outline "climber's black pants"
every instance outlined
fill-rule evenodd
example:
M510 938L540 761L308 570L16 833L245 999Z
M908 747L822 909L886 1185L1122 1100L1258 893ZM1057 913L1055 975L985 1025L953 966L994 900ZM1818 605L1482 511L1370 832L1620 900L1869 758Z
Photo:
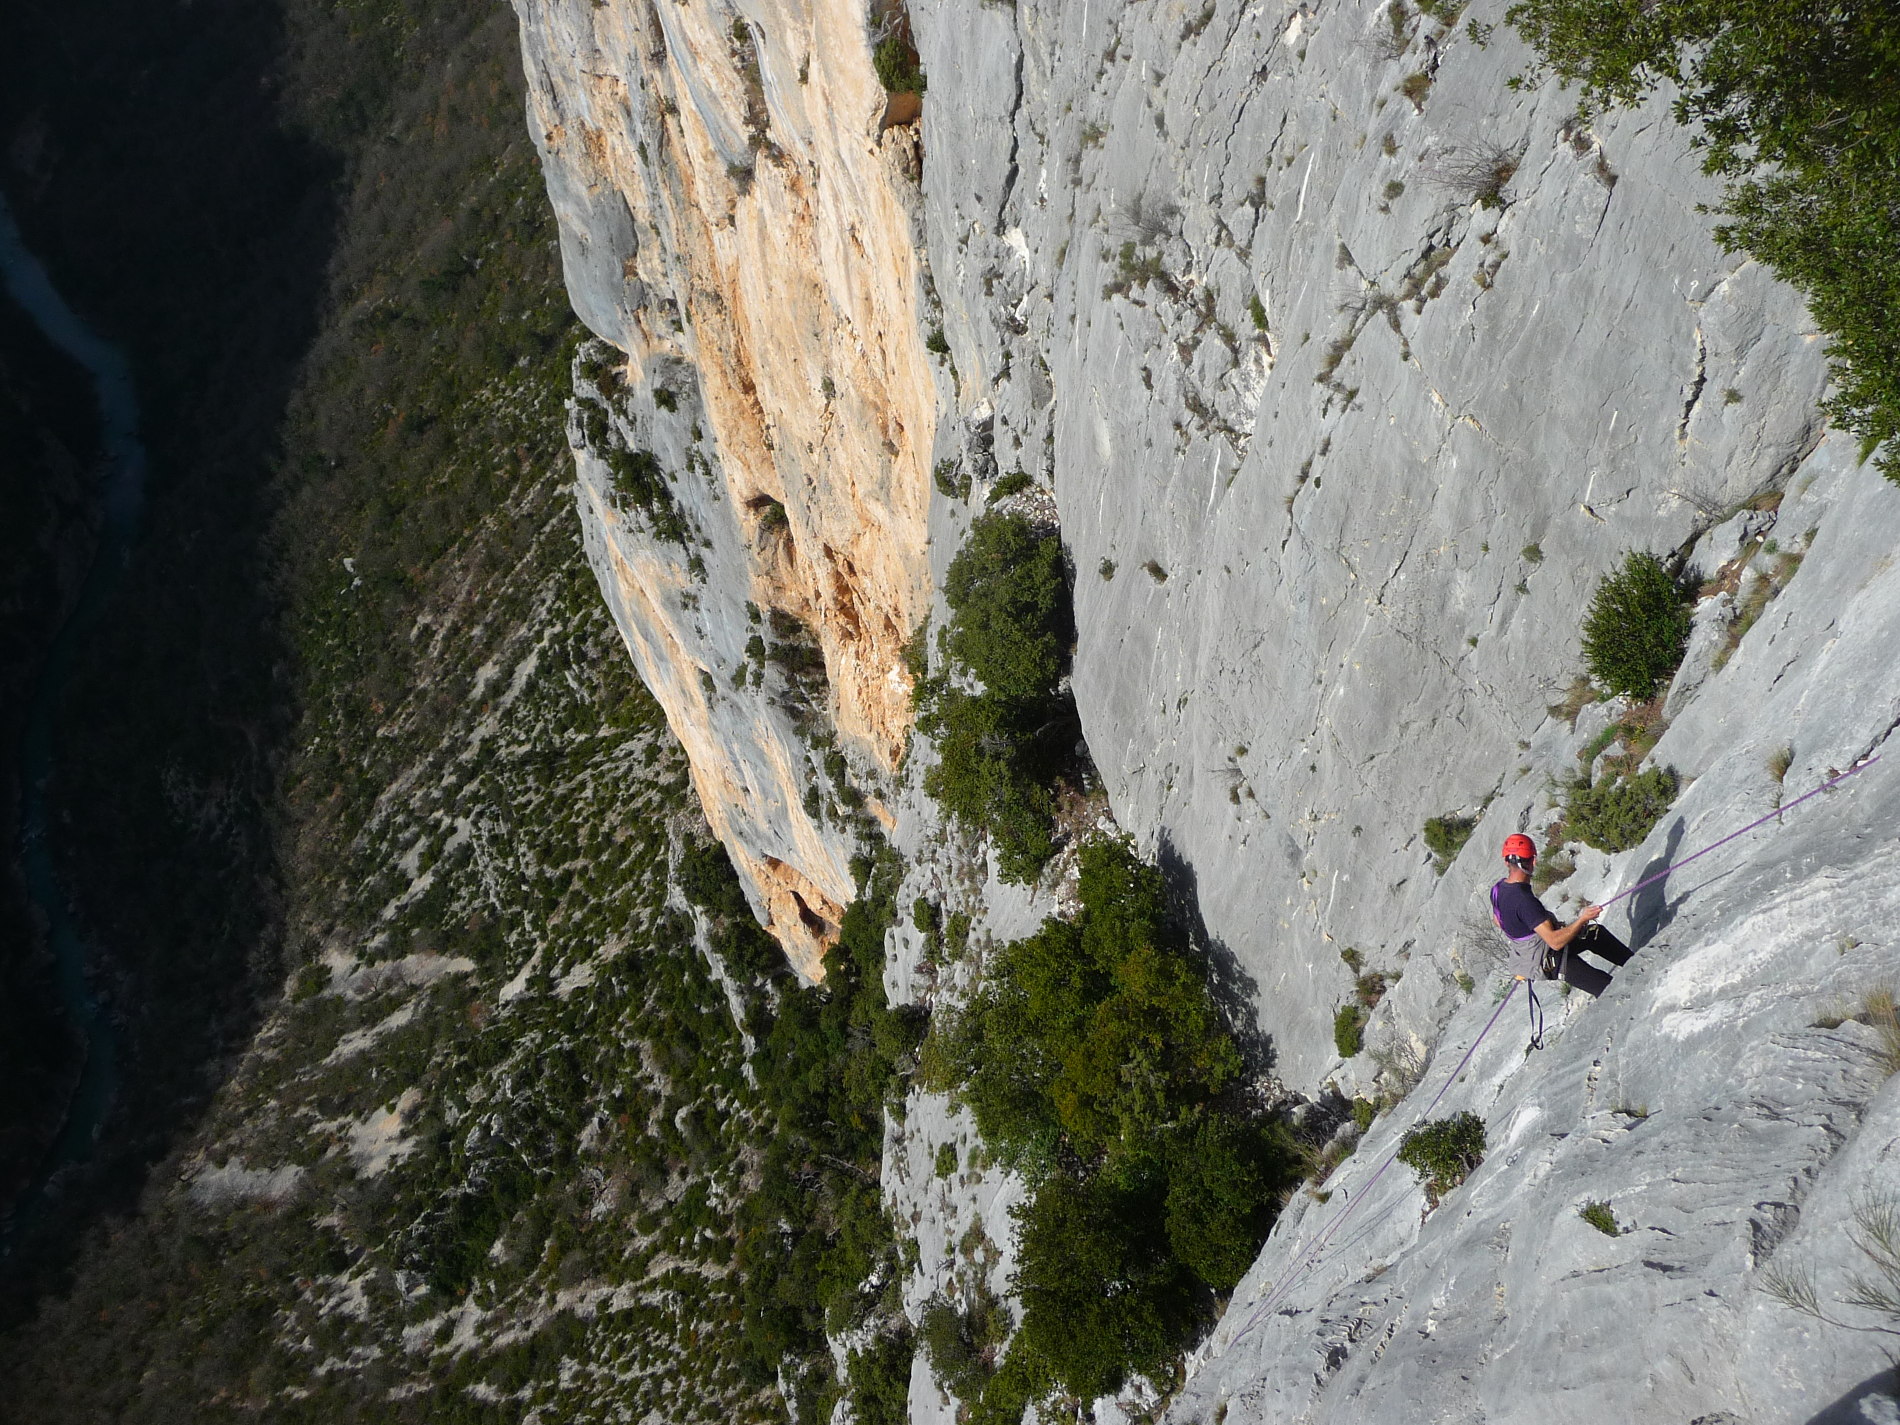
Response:
M1611 981L1611 975L1580 959L1580 952L1588 952L1616 966L1627 964L1632 951L1598 922L1593 921L1562 950L1546 954L1545 969L1547 978L1559 978L1594 997L1600 997Z

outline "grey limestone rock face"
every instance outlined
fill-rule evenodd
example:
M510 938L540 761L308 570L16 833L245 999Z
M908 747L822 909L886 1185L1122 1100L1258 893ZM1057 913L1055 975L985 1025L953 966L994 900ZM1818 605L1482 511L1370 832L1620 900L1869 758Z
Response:
M1636 883L1765 815L1768 824L1667 876L1611 910L1606 921L1639 952L1600 1001L1540 991L1551 1030L1546 1048L1527 1055L1522 987L1485 1038L1504 980L1485 972L1448 1020L1420 1084L1327 1181L1328 1203L1296 1195L1169 1418L1276 1421L1692 1420L1712 1415L1762 1424L1857 1418L1824 1413L1836 1400L1887 1400L1895 1385L1880 1335L1900 1322L1846 1303L1856 1277L1882 1281L1857 1219L1900 1193L1900 1084L1887 1040L1847 1015L1900 970L1894 942L1900 774L1887 747L1900 712L1900 678L1888 653L1900 633L1900 588L1886 553L1900 529L1900 495L1830 440L1797 473L1786 508L1817 529L1810 558L1651 754L1694 780L1642 846L1578 870L1589 895ZM1486 1119L1490 1147L1481 1168L1431 1212L1410 1169L1380 1166L1441 1091L1434 1117L1469 1109ZM1794 1311L1768 1289L1777 1279L1810 1281L1833 1326ZM1880 759L1774 820L1774 810L1872 755ZM1577 1216L1588 1202L1606 1202L1622 1232L1611 1238ZM1503 795L1491 814L1535 819L1536 792ZM1424 938L1456 936L1441 917L1418 924ZM1454 1066L1477 1044L1468 1072L1448 1085ZM1784 778L1774 776L1776 749L1792 749Z
M1332 1069L1331 1013L1349 989L1343 946L1390 973L1419 951L1415 922L1442 888L1420 837L1427 817L1482 808L1580 668L1576 622L1595 580L1632 548L1672 551L1721 509L1784 478L1818 438L1822 370L1798 299L1755 266L1718 252L1695 205L1714 197L1661 105L1583 127L1572 94L1506 88L1527 57L1503 27L1484 48L1413 13L1395 36L1386 6L916 6L931 90L923 124L930 261L965 401L989 404L998 466L1052 478L1077 573L1077 701L1120 822L1191 871L1208 929L1244 966L1287 1081L1310 1088Z

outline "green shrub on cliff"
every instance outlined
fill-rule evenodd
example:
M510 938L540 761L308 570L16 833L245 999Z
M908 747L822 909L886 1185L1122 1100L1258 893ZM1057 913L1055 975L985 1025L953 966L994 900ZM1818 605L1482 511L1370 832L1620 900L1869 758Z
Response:
M1680 783L1674 769L1652 768L1633 777L1605 776L1593 784L1586 779L1575 782L1565 803L1564 824L1566 837L1612 853L1627 850L1641 843L1674 802Z
M936 740L940 761L926 776L925 788L955 821L990 836L1004 880L1032 882L1057 849L1053 821L1058 785L1075 776L1077 720L1073 697L1061 687L1073 638L1069 575L1058 536L1015 514L993 513L979 517L946 574L945 597L953 615L941 638L951 673L918 683L919 726ZM980 688L956 685L973 679Z
M1477 824L1475 818L1449 813L1445 815L1428 818L1423 827L1423 836L1428 850L1435 856L1435 868L1441 876L1469 839Z
M946 574L943 596L955 616L946 639L947 650L995 697L1025 700L1051 697L1063 673L1073 633L1068 580L1059 538L1018 515L992 514L978 518Z
M1681 661L1692 623L1685 588L1665 570L1655 555L1632 550L1618 570L1604 577L1593 596L1582 627L1583 654L1592 676L1608 690L1638 699L1650 699L1668 681Z
M919 1337L937 1381L966 1404L981 1397L995 1373L997 1360L1012 1323L1005 1304L979 1282L966 1305L961 1306L940 1293L925 1304L919 1327Z
M1240 1074L1240 1055L1215 1012L1198 968L1166 929L1161 874L1115 842L1097 842L1082 849L1079 887L1082 909L1072 922L1050 917L1036 934L1005 946L990 962L983 984L949 1039L958 1094L1000 1160L1038 1174L1060 1155L1117 1166L1151 1153L1163 1134L1211 1100Z
M1367 1015L1366 1009L1358 1003L1350 1003L1339 1008L1335 1015L1333 1033L1336 1049L1342 1058L1350 1059L1360 1053L1363 1047L1363 1030Z
M1204 1118L1177 1154L1165 1200L1167 1236L1176 1254L1193 1273L1217 1291L1231 1291L1252 1263L1272 1221L1275 1192L1293 1173L1294 1152L1289 1137L1281 1126L1248 1124L1222 1114Z
M1213 1003L1202 967L1168 916L1162 875L1119 843L1096 842L1081 850L1077 914L1071 922L1050 918L1037 933L994 952L982 987L960 1015L941 1012L922 1056L928 1086L952 1092L969 1108L991 1153L1030 1176L1032 1196L1015 1211L1019 1232L1015 1285L1023 1308L1022 1326L995 1372L966 1372L956 1389L976 1422L1018 1421L1026 1404L1060 1390L1085 1399L1116 1390L1135 1372L1161 1380L1210 1319L1214 1292L1230 1290L1251 1262L1272 1221L1277 1195L1296 1175L1294 1149L1280 1124L1241 1117L1230 1096L1242 1073L1242 1057ZM952 1346L947 1317L924 1331Z
M918 54L904 33L887 36L877 44L873 54L874 68L883 87L890 93L923 93L927 87L927 82Z
M1485 1121L1471 1112L1462 1112L1451 1117L1420 1124L1404 1134L1397 1154L1398 1160L1415 1169L1426 1190L1428 1200L1434 1207L1442 1196L1460 1185L1483 1162L1486 1146Z
M1860 434L1870 447L1900 434L1900 223L1900 84L1900 29L1886 0L1845 0L1821 6L1770 0L1519 0L1505 16L1538 51L1540 67L1579 87L1593 107L1633 106L1659 85L1675 91L1675 119L1693 128L1706 171L1728 180L1715 237L1730 251L1751 253L1804 293L1815 321L1826 332L1834 392L1826 404L1833 421ZM1890 479L1900 480L1900 450L1890 444L1879 465Z

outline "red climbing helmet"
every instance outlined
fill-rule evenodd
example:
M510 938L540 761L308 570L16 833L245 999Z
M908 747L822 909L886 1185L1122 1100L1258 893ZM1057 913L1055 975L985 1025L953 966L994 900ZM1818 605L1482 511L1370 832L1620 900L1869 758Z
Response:
M1506 838L1502 847L1502 855L1506 860L1521 859L1525 861L1534 861L1537 853L1535 845L1529 836L1515 832Z

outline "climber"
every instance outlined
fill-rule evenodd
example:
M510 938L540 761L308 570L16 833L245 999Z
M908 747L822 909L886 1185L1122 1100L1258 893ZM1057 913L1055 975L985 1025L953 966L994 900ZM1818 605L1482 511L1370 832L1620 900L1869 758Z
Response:
M1492 886L1490 893L1494 919L1513 947L1510 969L1517 978L1559 978L1597 998L1610 983L1611 975L1578 958L1585 950L1617 966L1625 965L1633 952L1598 922L1603 907L1587 904L1574 922L1561 927L1529 886L1537 849L1529 837L1520 833L1506 837L1501 851L1509 869L1505 878Z

